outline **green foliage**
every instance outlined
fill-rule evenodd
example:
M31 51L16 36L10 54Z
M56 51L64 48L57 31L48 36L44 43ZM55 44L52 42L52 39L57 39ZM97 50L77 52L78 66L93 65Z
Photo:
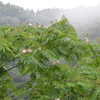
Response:
M28 100L53 100L59 98L61 99L59 100L99 100L100 98L100 72L99 74L100 66L100 60L99 62L100 56L100 45L96 43L89 40L88 43L85 39L83 40L78 38L76 32L74 28L64 16L63 16L59 22L53 23L50 27L46 28L37 26L36 27L28 25L21 26L17 27L5 26L0 27L0 99L9 100L13 99L15 98L21 100L19 99L25 100L25 98ZM26 82L22 82L16 83L14 82L12 74L10 72L14 69L18 70L18 75L19 73L20 77L24 77L26 75L30 76ZM13 65L11 64L12 60L15 64Z

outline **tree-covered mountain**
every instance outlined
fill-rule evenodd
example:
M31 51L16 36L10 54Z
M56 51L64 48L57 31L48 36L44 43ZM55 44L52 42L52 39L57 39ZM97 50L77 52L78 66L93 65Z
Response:
M92 39L95 39L99 37L100 37L99 35L100 29L100 12L99 14L100 8L100 4L95 6L89 7L82 6L78 6L73 9L61 9L55 8L39 10L36 12L34 12L34 9L30 10L28 9L26 10L21 7L15 5L9 4L11 3L5 4L4 5L1 1L0 4L0 26L1 26L7 23L10 25L14 26L18 26L20 24L25 24L29 22L33 25L37 25L38 22L41 25L45 25L43 26L47 27L49 26L51 21L57 21L57 19L60 19L64 14L67 17L70 22L75 28L79 36L79 37L83 37L84 35L88 33L91 36L88 36Z

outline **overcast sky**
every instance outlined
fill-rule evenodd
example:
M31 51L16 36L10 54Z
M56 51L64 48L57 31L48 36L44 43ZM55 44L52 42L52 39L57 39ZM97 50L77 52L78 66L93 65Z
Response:
M29 9L33 9L35 11L39 10L37 9L41 10L47 8L54 8L52 7L57 8L62 8L66 9L73 8L79 5L92 6L99 4L100 4L100 0L0 0L4 3L6 3L10 2L12 4L20 6L24 8L24 9L28 8Z

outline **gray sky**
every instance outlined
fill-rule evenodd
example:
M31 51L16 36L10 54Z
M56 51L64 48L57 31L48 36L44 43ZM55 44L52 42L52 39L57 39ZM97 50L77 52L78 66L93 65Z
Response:
M20 6L24 8L24 9L28 8L29 9L33 9L35 11L39 10L37 9L41 10L47 8L54 8L52 7L57 8L62 8L66 9L73 8L79 5L92 6L96 5L100 3L100 0L0 0L4 3L6 3L10 2L12 4Z

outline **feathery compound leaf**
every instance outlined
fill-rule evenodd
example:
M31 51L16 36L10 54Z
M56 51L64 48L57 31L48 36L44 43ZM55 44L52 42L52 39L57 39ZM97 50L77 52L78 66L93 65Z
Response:
M100 88L96 88L96 90L95 88L89 98L89 100L97 100L98 98L99 93L100 95ZM99 99L100 99L100 98L99 97Z

